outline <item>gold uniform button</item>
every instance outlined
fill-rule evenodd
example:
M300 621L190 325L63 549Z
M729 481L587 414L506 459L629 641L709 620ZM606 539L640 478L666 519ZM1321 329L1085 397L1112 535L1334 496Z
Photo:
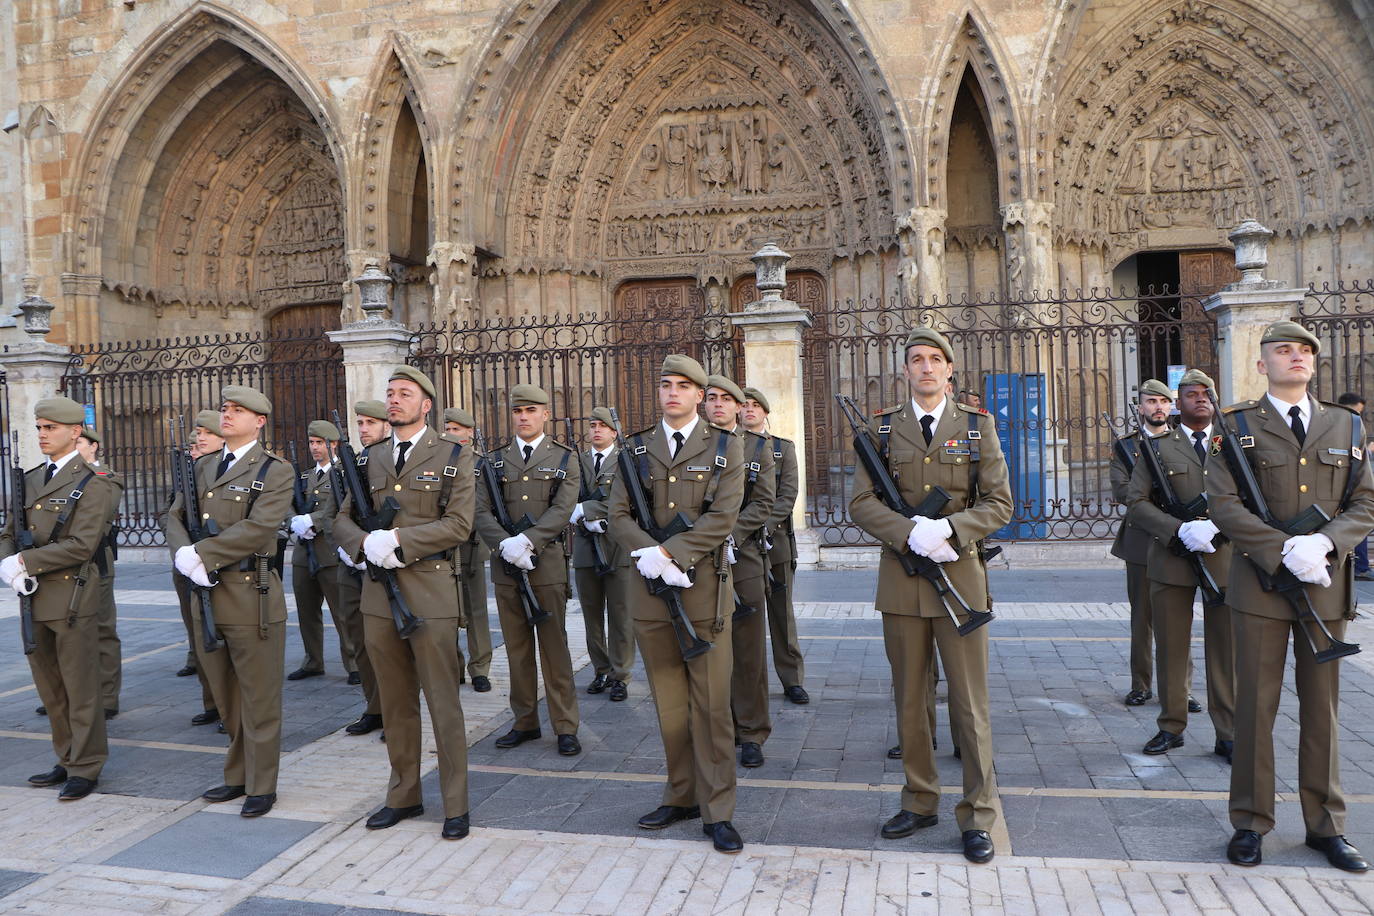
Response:
M525 494L521 496L522 501L527 501L530 497L526 494Z
M424 488L426 491L430 490L430 485L428 484L426 484Z
M402 488L403 487L399 484L395 484L397 485L394 485L394 490L399 492Z
M209 513L203 513L203 519L208 520L210 517Z
M927 484L922 488L926 491L928 491L931 489L931 485Z
M1300 458L1300 465L1304 465L1304 467L1307 463L1307 459L1304 457L1305 458Z
M956 458L955 464L962 464L962 458Z
M675 501L674 503L670 501L668 504L668 508L671 509L675 509L676 507Z
M526 475L522 477L522 481L528 482L530 478L528 477L530 476Z
M1308 491L1308 487L1305 483L1299 486L1299 492L1305 493Z
M704 479L704 475L698 473L697 478L699 481Z
M924 463L927 464L931 463L931 458L927 456L923 460Z
M677 480L676 476L669 476L668 481L669 483L673 483L677 482Z
M206 493L206 498L213 498L214 494L214 491L210 491Z

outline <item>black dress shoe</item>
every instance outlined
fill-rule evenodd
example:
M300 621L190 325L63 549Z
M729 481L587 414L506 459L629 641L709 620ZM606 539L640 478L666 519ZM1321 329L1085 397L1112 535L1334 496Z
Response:
M887 755L888 759L902 759L902 749L900 744L888 748Z
M961 754L961 750L959 746L955 744L952 755L955 759L962 759Z
M403 820L423 815L424 811L423 805L414 805L399 808L389 807L383 807L370 816L366 822L366 828L370 830L377 830L390 828Z
M203 792L201 798L208 802L215 803L227 802L244 796L246 794L244 785L222 785Z
M41 705L35 708L35 713L40 716L47 716L47 711L45 705Z
M1136 689L1129 692L1125 699L1125 705L1130 706L1140 706L1153 697L1152 691Z
M217 724L217 733L223 735L227 734L225 726L222 718Z
M991 861L994 856L994 849L992 839L987 831L979 830L968 830L963 832L962 836L965 858L972 862L980 864Z
M359 672L355 671L349 673L347 677L347 684L351 686L361 686L361 676Z
M66 782L68 777L66 769L60 765L58 765L46 773L38 774L29 777L27 781L33 786L42 787L47 787L61 784Z
M441 831L441 838L451 840L458 840L468 837L470 829L470 819L468 814L446 818Z
M628 695L627 685L623 681L615 680L608 681L609 699L613 702L621 702L627 699Z
M1228 764L1232 764L1234 748L1234 741L1224 740L1216 740L1214 748L1214 754L1223 758Z
M1227 846L1227 859L1234 864L1244 866L1256 866L1262 863L1262 836L1253 830L1237 829Z
M345 727L345 732L350 735L358 736L367 734L382 727L383 720L381 715L364 713L354 722Z
M743 742L740 746L740 764L745 767L750 768L754 768L762 766L764 762L764 757L762 753L761 746L755 742Z
M688 807L664 805L641 817L637 823L640 828L648 830L664 829L679 821L700 818L700 809L697 805Z
M1143 752L1148 755L1161 755L1171 749L1183 746L1185 742L1182 736L1167 731L1161 730L1144 745Z
M511 729L508 733L495 740L495 747L503 749L510 749L528 741L537 739L541 737L541 729L527 730Z
M212 708L195 715L191 719L192 726L199 726L214 723L220 721L220 715L217 709Z
M1191 694L1188 698L1188 712L1191 714L1201 713L1203 709L1202 705Z
M300 668L286 675L286 680L296 681L308 678L322 676L326 673L322 670L309 670Z
M806 690L800 685L795 685L784 688L784 697L795 705L805 705L809 704L809 696Z
M589 694L594 695L604 692L607 686L607 677L603 674L597 673L585 691Z
M1332 866L1351 872L1363 872L1369 870L1369 864L1356 847L1351 844L1341 835L1325 837L1316 837L1309 834L1306 838L1306 845L1310 848L1324 853Z
M70 777L63 785L58 797L60 801L69 801L82 799L90 794L96 786L99 781L78 777Z
M725 853L739 853L743 848L742 839L730 821L720 821L709 824L703 824L703 833L712 839L713 845L716 850Z
M276 800L276 792L264 795L247 796L240 812L242 817L249 818L262 816L270 812Z
M938 815L924 815L905 810L901 810L882 825L880 835L885 839L897 839L909 836L919 829L933 826L938 823Z
M557 736L557 745L558 753L563 756L574 756L580 754L582 750L581 744L576 735L568 734Z
M104 709L104 717L107 721L115 718L118 714L118 709L110 709L106 708L108 709Z
M487 692L491 691L492 687L491 683L488 677L483 675L475 675L472 679L472 687L475 692Z
M197 668L193 665L187 665L175 672L175 677L185 677L195 675L197 672Z

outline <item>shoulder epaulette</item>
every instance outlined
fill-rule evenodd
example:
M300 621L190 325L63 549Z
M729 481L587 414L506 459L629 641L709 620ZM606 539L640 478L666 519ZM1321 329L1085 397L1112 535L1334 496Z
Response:
M898 412L902 409L904 405L900 404L879 410L874 412L873 416L882 416Z
M31 468L25 470L24 474L26 474L38 471L44 467L44 466L48 462L44 462Z
M792 440L776 435L771 435L771 437L774 441L790 445L794 444Z
M576 451L574 448L566 444L550 438L550 442L555 446L566 451L572 452Z
M1318 401L1325 406L1336 408L1341 408L1349 411L1354 414L1359 415L1360 411L1356 410L1352 405L1345 405L1334 402L1322 401Z
M263 449L263 453L266 460L271 461L273 460L286 462L283 457L265 449Z
M651 424L649 427L626 434L623 438L628 441L631 438L635 436L645 436L651 434L658 426L658 424Z
M986 409L980 407L976 407L962 403L956 401L956 407L966 412L986 416L992 416Z
M731 430L727 429L712 422L711 423L708 419L707 424L713 429L724 432L734 432ZM742 430L744 428L740 427L738 428Z
M1256 407L1260 403L1256 400L1247 400L1223 408L1223 414L1229 414L1238 411Z
M451 444L461 444L457 438L454 435L447 432L439 432L438 437L440 440Z

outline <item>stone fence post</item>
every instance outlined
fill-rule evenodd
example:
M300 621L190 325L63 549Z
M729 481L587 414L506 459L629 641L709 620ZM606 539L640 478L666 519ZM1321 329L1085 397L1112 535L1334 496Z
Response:
M1263 270L1267 263L1267 245L1274 233L1253 219L1246 219L1227 236L1235 246L1236 267L1242 272L1241 279L1203 300L1203 308L1216 317L1218 330L1218 397L1223 405L1258 397L1265 391L1264 379L1256 371L1260 338L1265 327L1275 321L1295 318L1308 290L1285 288L1281 282L1264 280Z
M391 280L378 261L371 260L366 263L362 274L353 281L359 288L362 308L366 317L362 320L345 324L340 330L327 332L330 339L343 349L348 410L351 414L353 403L359 399L384 400L390 372L397 365L405 363L410 349L411 332L404 325L387 317ZM351 427L351 415L340 418ZM349 428L340 431L348 435Z
M45 339L50 330L49 316L55 306L38 294L36 283L25 277L25 298L18 304L22 314L21 324L27 339L9 346L3 357L8 402L10 429L19 431L19 460L25 468L38 464L42 459L33 430L35 406L39 400L62 393L61 382L68 369L71 353L67 347L51 343Z

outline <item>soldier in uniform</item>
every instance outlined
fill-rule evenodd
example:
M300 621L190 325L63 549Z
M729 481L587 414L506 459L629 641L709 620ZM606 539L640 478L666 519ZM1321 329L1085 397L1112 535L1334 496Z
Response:
M569 757L582 752L577 735L579 716L566 633L565 610L568 593L568 568L561 541L577 500L580 463L576 453L543 432L551 416L548 393L538 386L521 384L510 391L515 436L506 447L488 456L501 482L506 511L514 525L527 516L534 524L513 535L497 523L485 487L478 493L477 533L493 551L492 570L498 614L509 662L511 708L516 720L511 730L495 741L497 748L509 749L541 736L537 702L537 677L542 670L550 722L557 736L558 753ZM504 563L526 570L536 598L549 618L535 627L527 623L514 576L506 571Z
M102 706L106 720L118 715L122 678L122 645L117 633L117 611L114 595L115 560L117 528L115 524L124 488L123 478L99 460L100 437L96 430L85 426L77 441L77 447L83 459L98 475L106 478L115 487L116 493L100 548L95 559L98 575L98 588L100 595L100 609L97 617Z
M343 626L353 647L365 704L364 711L357 720L345 727L346 734L357 736L368 734L382 727L381 700L376 674L365 644L364 622L361 604L365 563L356 563L336 542L337 568L337 591L339 596ZM391 434L386 405L376 400L359 400L354 405L355 424L360 442L364 450L388 438ZM359 457L359 477L366 479L366 454ZM341 492L335 496L336 505L347 494Z
M367 448L366 481L377 511L392 497L400 505L391 528L365 533L351 517L351 495L345 497L333 530L340 547L354 561L396 571L394 577L408 609L424 623L407 638L401 636L391 610L384 584L369 577L364 581L362 607L367 652L377 675L392 774L385 805L368 818L367 829L384 829L422 813L420 690L424 693L436 742L445 819L440 835L446 839L463 839L470 832L465 721L456 688L459 670L456 652L458 609L452 589L452 556L471 531L474 509L474 461L472 450L426 424L435 393L432 381L412 366L399 366L392 370L387 389L387 411L392 438Z
M642 829L662 829L682 820L703 818L703 831L719 852L738 853L744 845L733 824L736 784L729 703L733 658L731 633L733 598L731 571L724 554L726 542L735 526L743 495L745 476L743 440L702 421L697 412L704 398L709 376L697 361L685 355L669 355L662 364L658 389L661 422L631 435L625 444L635 451L635 461L657 525L668 526L681 512L693 525L659 544L635 522L624 480L612 487L609 514L611 538L633 558L638 575L627 576L626 596L656 709L667 762L667 781L661 806L637 821ZM660 579L681 589L683 609L697 636L712 643L710 650L684 661L664 600L650 593L645 580Z
M1272 731L1283 685L1288 642L1292 638L1299 709L1298 786L1309 847L1324 853L1333 866L1352 871L1367 871L1368 861L1344 837L1346 806L1339 782L1338 734L1339 661L1317 662L1308 635L1325 645L1314 620L1300 620L1282 593L1262 589L1257 569L1276 577L1286 571L1301 582L1314 610L1337 640L1354 614L1353 549L1374 527L1374 482L1352 412L1314 400L1307 391L1321 346L1317 337L1296 322L1282 321L1269 325L1262 334L1257 368L1267 381L1267 395L1226 408L1225 424L1239 435L1244 457L1252 468L1268 508L1279 521L1288 521L1315 504L1331 518L1312 533L1292 536L1267 524L1243 504L1227 460L1209 460L1207 482L1211 521L1233 542L1237 556L1231 566L1227 600L1231 607L1236 671L1235 743L1230 794L1230 816L1235 832L1227 848L1228 859L1237 865L1260 865L1262 836L1275 827L1275 769Z
M200 684L202 696L202 711L191 718L191 724L195 726L218 723L221 719L203 667L198 661L199 645L196 639L193 618L195 612L190 581L174 570L172 578L188 640L188 648L185 665L175 673L177 677L196 676ZM206 454L219 453L223 448L223 440L219 435L219 412L212 410L204 410L195 415L193 437L190 443L190 455L194 460ZM162 517L163 532L165 537L167 516Z
M84 422L84 407L67 397L42 398L34 407L38 442L46 461L24 474L27 525L35 546L21 552L15 517L8 518L0 538L0 579L20 595L32 595L34 651L27 656L37 692L48 712L57 764L48 772L29 777L29 784L42 787L61 785L60 801L82 799L94 789L108 754L105 717L102 713L100 672L97 666L100 589L89 585L118 496L116 487L83 459L75 446Z
M1151 536L1147 567L1161 706L1157 721L1158 733L1142 748L1146 755L1158 755L1183 745L1188 712L1193 604L1199 580L1187 560L1175 552L1175 545L1199 554L1218 585L1224 589L1231 562L1231 545L1223 539L1214 544L1217 529L1204 512L1186 522L1169 514L1158 503L1159 491L1144 461L1137 461L1128 488L1128 521ZM1209 394L1216 384L1201 370L1191 369L1180 379L1178 392L1181 426L1151 441L1176 498L1186 505L1204 493L1214 432L1213 410ZM1230 762L1233 749L1234 671L1231 634L1231 610L1226 604L1204 605L1204 639L1209 712L1215 729L1214 753Z
M630 572L629 556L606 534L609 493L616 476L615 432L609 407L594 407L588 427L592 448L582 456L582 490L592 495L575 506L571 520L576 530L573 548L573 566L586 629L586 640L595 675L587 690L592 695L608 692L610 701L623 702L628 696L627 685L635 659L632 624L625 600L624 583ZM599 538L605 559L613 571L605 576L597 574L592 538Z
M785 698L796 705L809 704L809 696L803 685L804 663L798 640L792 594L793 580L797 563L792 515L801 489L795 445L789 440L770 434L776 477L776 493L771 513L765 526L765 534L770 543L768 558L771 570L771 580L767 593L767 619L775 671L782 684ZM741 422L749 431L762 435L767 434L767 421L771 408L764 394L756 388L745 387L743 391L745 399L740 415Z
M298 542L292 553L293 585L297 615L305 656L299 668L287 675L289 681L324 675L324 646L323 605L327 603L335 625L341 658L350 685L360 684L355 645L350 638L338 589L339 576L337 548L332 537L332 525L338 506L333 477L334 449L341 432L328 420L313 420L307 427L308 445L315 466L302 473L302 484L315 505L311 512L292 516L289 525ZM310 575L307 543L317 563L318 573Z
M750 432L738 425L738 414L746 396L732 380L720 375L710 375L705 400L707 416L711 423L739 435L743 442L746 473L744 499L732 535L735 596L750 610L732 622L733 669L731 683L731 702L741 766L753 768L764 764L762 747L771 733L766 672L766 599L765 576L768 561L763 530L771 514L776 488L773 449L767 435Z
M270 400L259 391L242 385L223 388L220 421L224 450L199 457L194 468L203 521L214 521L221 532L192 544L186 527L185 504L179 493L167 516L167 542L177 570L197 585L210 588L214 622L223 645L212 653L201 650L199 658L231 742L224 765L224 784L206 791L201 797L214 804L247 796L240 811L244 818L267 814L275 803L280 753L285 637L287 610L281 580L271 565L277 549L277 531L290 511L293 472L289 463L261 447L258 439L273 409ZM201 621L198 615L193 618L196 645L202 645Z
M1140 706L1153 697L1153 638L1147 567L1151 539L1148 533L1128 516L1121 523L1111 550L1112 555L1123 560L1126 566L1127 589L1131 612L1131 688L1125 698L1126 706ZM1148 379L1140 385L1138 412L1141 428L1156 438L1168 432L1168 419L1173 402L1173 392L1158 379ZM1128 491L1133 465L1129 466L1114 446L1109 467L1114 502L1124 507L1128 505ZM1139 432L1131 432L1119 440L1134 461L1138 460Z
M907 336L904 349L904 375L910 391L909 401L883 411L871 424L907 504L918 506L933 486L941 486L952 498L941 517L905 516L887 507L873 490L873 482L861 464L856 470L851 518L886 546L880 565L876 607L882 613L885 644L892 670L905 778L901 811L882 826L883 838L899 838L935 823L940 791L931 740L926 693L932 689L933 641L944 664L952 731L962 753L964 798L955 806L966 859L979 863L990 861L995 853L989 832L996 820L996 787L993 769L987 685L988 631L986 625L962 636L932 584L923 577L907 577L897 557L908 550L941 564L950 581L974 611L988 608L987 577L978 542L1009 522L1012 506L1007 467L992 419L985 412L954 403L944 392L954 364L950 343L936 331L920 327Z
M461 546L454 569L461 614L460 626L467 631L467 670L474 692L489 692L492 688L489 676L493 650L487 603L486 566L492 553L478 535L475 526L473 532ZM471 447L476 426L475 418L469 411L459 408L446 408L443 413L446 432L467 447ZM460 673L463 665L463 653L459 648Z

